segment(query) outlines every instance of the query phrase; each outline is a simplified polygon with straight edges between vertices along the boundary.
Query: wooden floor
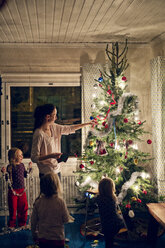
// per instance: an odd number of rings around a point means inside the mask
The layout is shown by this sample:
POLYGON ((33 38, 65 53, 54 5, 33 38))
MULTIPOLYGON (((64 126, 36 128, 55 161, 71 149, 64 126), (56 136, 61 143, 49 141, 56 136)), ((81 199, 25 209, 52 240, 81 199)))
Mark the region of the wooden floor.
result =
MULTIPOLYGON (((93 241, 97 239, 94 237, 89 238, 85 239, 80 233, 80 228, 82 224, 83 224, 85 219, 83 214, 76 214, 74 215, 75 219, 74 223, 67 224, 65 227, 65 231, 66 237, 70 240, 67 244, 69 245, 69 248, 89 248, 94 247, 99 248, 103 248, 105 247, 103 239, 99 239, 96 243, 93 241)), ((30 230, 15 232, 8 234, 4 235, 0 235, 0 247, 3 248, 26 248, 31 245, 33 244, 32 238, 30 230)), ((119 241, 120 247, 123 248, 150 248, 147 244, 146 242, 142 242, 130 241, 132 242, 126 241, 119 241)), ((165 247, 165 233, 163 236, 158 239, 158 241, 157 248, 161 248, 165 247)), ((4 217, 0 217, 0 230, 4 225, 4 217)))

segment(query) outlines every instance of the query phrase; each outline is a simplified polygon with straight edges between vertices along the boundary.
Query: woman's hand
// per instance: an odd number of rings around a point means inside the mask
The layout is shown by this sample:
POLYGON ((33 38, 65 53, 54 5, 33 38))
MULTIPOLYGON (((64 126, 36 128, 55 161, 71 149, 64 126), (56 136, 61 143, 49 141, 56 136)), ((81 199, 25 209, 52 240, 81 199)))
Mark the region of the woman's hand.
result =
POLYGON ((52 158, 59 159, 61 157, 62 153, 52 153, 51 156, 52 158))

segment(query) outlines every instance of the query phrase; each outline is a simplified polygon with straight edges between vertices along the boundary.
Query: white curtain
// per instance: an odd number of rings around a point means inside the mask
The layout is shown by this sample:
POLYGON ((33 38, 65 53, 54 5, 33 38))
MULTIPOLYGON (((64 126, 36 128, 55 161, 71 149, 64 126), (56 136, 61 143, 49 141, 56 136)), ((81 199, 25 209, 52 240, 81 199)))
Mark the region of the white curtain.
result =
POLYGON ((156 177, 158 188, 158 192, 159 196, 161 195, 165 196, 165 57, 156 57, 158 58, 154 58, 151 62, 151 92, 152 114, 152 126, 153 140, 154 168, 154 173, 156 177))

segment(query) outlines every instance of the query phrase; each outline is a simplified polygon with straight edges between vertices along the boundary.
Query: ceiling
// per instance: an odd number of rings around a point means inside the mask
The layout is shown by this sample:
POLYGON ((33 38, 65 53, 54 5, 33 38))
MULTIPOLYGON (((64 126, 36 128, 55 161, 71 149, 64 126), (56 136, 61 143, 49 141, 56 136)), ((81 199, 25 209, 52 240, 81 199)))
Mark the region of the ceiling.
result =
POLYGON ((165 41, 165 0, 0 0, 0 45, 1 47, 7 44, 11 45, 40 44, 61 45, 59 44, 68 45, 75 44, 79 45, 84 44, 99 44, 113 41, 124 42, 127 37, 129 43, 149 43, 158 38, 165 41))

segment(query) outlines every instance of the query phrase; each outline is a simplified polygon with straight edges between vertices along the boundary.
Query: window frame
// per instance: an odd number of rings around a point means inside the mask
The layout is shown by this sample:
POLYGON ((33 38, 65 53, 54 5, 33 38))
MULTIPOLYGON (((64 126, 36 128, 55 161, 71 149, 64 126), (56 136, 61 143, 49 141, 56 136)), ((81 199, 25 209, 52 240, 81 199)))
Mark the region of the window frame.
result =
MULTIPOLYGON (((41 87, 39 86, 46 87, 77 87, 81 86, 80 82, 80 78, 81 74, 79 73, 35 73, 31 74, 21 73, 23 74, 17 73, 8 73, 4 75, 2 75, 3 85, 4 91, 1 100, 1 120, 5 120, 1 131, 2 133, 1 140, 1 144, 3 144, 2 149, 1 159, 0 162, 5 163, 8 161, 7 155, 8 151, 11 147, 11 122, 10 124, 11 117, 10 102, 11 98, 10 93, 10 88, 13 87, 41 87)), ((23 160, 27 162, 31 160, 28 158, 23 160)), ((83 137, 83 132, 82 135, 83 137)))

